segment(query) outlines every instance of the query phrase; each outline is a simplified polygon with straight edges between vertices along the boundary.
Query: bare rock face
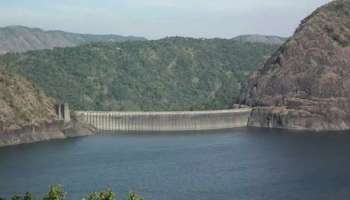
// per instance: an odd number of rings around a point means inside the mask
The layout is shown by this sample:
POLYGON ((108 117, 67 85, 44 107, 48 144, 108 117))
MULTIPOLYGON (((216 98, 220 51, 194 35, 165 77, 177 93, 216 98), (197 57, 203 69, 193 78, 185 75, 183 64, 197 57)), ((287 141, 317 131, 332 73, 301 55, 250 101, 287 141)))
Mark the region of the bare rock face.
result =
POLYGON ((57 118, 54 107, 54 100, 44 94, 41 90, 36 88, 31 82, 21 76, 0 70, 0 147, 4 146, 36 142, 54 139, 63 139, 69 137, 85 136, 94 134, 96 130, 92 127, 74 118, 71 122, 65 123, 62 121, 57 121, 57 118))
POLYGON ((8 73, 2 70, 0 72, 0 132, 12 131, 15 130, 30 126, 39 126, 43 124, 50 123, 54 121, 56 116, 54 108, 54 100, 48 97, 40 90, 34 87, 32 83, 24 78, 14 74, 8 73))
POLYGON ((65 138, 64 134, 59 130, 59 124, 55 124, 55 120, 56 116, 54 108, 54 101, 34 86, 31 82, 20 76, 3 71, 5 70, 0 70, 0 147, 8 145, 26 143, 44 140, 52 139, 65 138))
POLYGON ((241 103, 256 107, 253 111, 249 124, 251 126, 296 129, 325 130, 350 130, 350 0, 335 0, 317 10, 310 16, 305 19, 295 33, 267 62, 263 68, 253 74, 242 91, 241 99, 241 103))

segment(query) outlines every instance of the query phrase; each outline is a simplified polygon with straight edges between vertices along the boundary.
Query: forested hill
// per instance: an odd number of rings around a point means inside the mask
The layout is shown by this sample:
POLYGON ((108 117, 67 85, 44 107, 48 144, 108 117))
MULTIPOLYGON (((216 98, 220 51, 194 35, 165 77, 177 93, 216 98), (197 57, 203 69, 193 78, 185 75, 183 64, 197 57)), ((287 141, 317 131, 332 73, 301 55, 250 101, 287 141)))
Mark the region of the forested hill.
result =
POLYGON ((281 45, 287 41, 287 38, 276 36, 272 36, 260 35, 257 34, 253 35, 243 35, 235 37, 234 40, 240 41, 243 42, 263 43, 268 44, 281 45))
POLYGON ((0 54, 4 54, 8 52, 25 52, 30 50, 51 49, 55 47, 71 47, 94 42, 119 42, 139 40, 145 40, 145 38, 136 37, 130 36, 108 35, 79 34, 60 31, 45 31, 41 29, 37 28, 32 28, 21 26, 9 26, 0 28, 0 54))
POLYGON ((22 54, 8 54, 0 58, 0 65, 17 72, 33 80, 36 84, 44 89, 47 94, 59 100, 69 102, 75 109, 94 110, 151 110, 156 111, 179 110, 221 109, 230 107, 239 94, 240 86, 250 73, 259 67, 280 46, 268 44, 219 39, 197 39, 174 37, 160 40, 91 44, 70 48, 57 48, 50 50, 33 51, 22 54))

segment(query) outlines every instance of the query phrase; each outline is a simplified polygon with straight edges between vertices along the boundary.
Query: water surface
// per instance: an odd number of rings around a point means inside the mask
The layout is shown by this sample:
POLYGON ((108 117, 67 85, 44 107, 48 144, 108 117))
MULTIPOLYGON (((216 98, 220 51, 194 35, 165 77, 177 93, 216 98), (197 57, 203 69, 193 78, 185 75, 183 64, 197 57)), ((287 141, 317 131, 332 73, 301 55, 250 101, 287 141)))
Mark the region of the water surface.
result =
POLYGON ((350 135, 343 134, 291 132, 278 130, 254 129, 236 129, 217 132, 137 135, 133 134, 96 136, 46 142, 41 143, 0 148, 0 196, 6 197, 28 191, 34 192, 39 198, 47 189, 49 184, 63 184, 68 194, 68 199, 80 199, 88 192, 99 190, 109 187, 118 193, 119 199, 123 199, 128 191, 136 191, 148 200, 225 200, 229 199, 246 200, 292 200, 303 199, 314 200, 331 199, 344 200, 350 198, 350 135))

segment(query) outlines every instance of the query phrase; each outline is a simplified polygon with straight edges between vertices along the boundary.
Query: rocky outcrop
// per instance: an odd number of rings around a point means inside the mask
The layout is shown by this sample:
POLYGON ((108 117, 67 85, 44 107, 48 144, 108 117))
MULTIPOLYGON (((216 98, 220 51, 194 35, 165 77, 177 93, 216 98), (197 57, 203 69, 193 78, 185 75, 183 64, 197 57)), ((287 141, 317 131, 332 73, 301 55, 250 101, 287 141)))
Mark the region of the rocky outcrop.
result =
POLYGON ((333 99, 317 99, 313 100, 299 99, 289 99, 286 101, 290 102, 285 106, 258 107, 254 108, 248 121, 248 126, 254 127, 277 128, 282 128, 302 130, 315 130, 319 131, 326 130, 348 130, 349 128, 348 111, 340 110, 339 107, 345 107, 350 106, 349 101, 345 99, 339 99, 335 98, 333 99), (298 103, 300 106, 291 105, 290 103, 298 103))
POLYGON ((304 20, 294 34, 266 63, 264 67, 252 75, 242 91, 241 99, 241 103, 256 107, 253 111, 249 123, 250 126, 297 129, 326 130, 350 130, 350 0, 336 0, 318 9, 311 15, 304 20))
POLYGON ((65 137, 64 133, 61 130, 61 124, 57 122, 58 123, 43 124, 39 126, 33 126, 23 127, 20 129, 4 131, 0 133, 0 147, 5 146, 36 142, 49 140, 54 139, 64 139, 65 137))
POLYGON ((20 76, 0 70, 0 147, 3 146, 35 142, 53 139, 63 139, 63 138, 79 136, 90 135, 94 133, 94 128, 84 124, 77 119, 73 118, 72 122, 66 123, 59 121, 58 122, 54 107, 54 100, 48 97, 40 90, 36 88, 31 82, 20 76))
POLYGON ((17 130, 23 128, 30 126, 39 126, 43 124, 49 124, 55 121, 56 115, 54 107, 54 100, 48 97, 39 89, 34 86, 31 82, 24 78, 15 74, 9 73, 3 70, 0 70, 0 132, 5 132, 17 130))
POLYGON ((86 123, 83 119, 78 119, 75 115, 73 119, 71 122, 62 124, 65 125, 61 129, 64 134, 65 138, 79 137, 84 136, 88 136, 93 135, 97 132, 97 128, 93 126, 86 123))
POLYGON ((0 135, 0 147, 14 145, 30 143, 52 140, 57 139, 64 139, 73 137, 77 137, 93 135, 97 130, 93 127, 77 121, 73 121, 69 123, 65 123, 62 121, 56 121, 51 123, 46 124, 42 124, 38 126, 30 126, 19 129, 1 132, 0 135))

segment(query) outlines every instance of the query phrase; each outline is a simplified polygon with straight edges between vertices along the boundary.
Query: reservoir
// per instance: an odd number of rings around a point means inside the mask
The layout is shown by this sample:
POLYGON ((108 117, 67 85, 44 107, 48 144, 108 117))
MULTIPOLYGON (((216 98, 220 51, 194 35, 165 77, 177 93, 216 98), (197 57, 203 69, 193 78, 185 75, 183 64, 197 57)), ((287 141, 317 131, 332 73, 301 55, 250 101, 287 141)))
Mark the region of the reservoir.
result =
POLYGON ((248 200, 289 200, 306 199, 310 200, 331 199, 347 199, 350 195, 350 135, 339 133, 330 133, 300 132, 264 129, 241 128, 220 131, 169 133, 143 133, 109 134, 15 146, 0 148, 0 197, 9 197, 15 194, 21 194, 28 191, 41 198, 51 184, 63 184, 69 200, 80 200, 87 193, 104 189, 110 187, 117 195, 118 199, 125 199, 127 192, 134 191, 143 196, 145 200, 223 200, 227 199, 248 200))

